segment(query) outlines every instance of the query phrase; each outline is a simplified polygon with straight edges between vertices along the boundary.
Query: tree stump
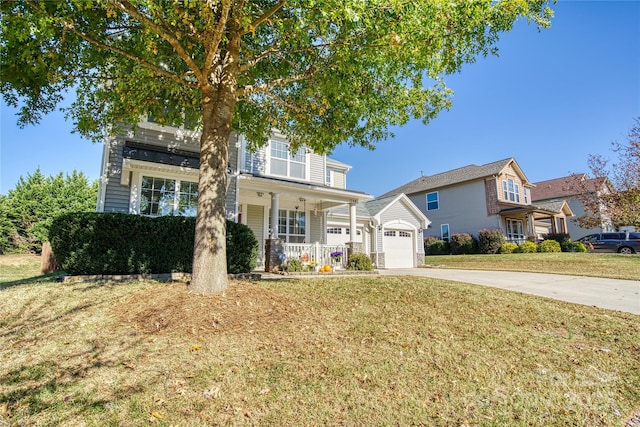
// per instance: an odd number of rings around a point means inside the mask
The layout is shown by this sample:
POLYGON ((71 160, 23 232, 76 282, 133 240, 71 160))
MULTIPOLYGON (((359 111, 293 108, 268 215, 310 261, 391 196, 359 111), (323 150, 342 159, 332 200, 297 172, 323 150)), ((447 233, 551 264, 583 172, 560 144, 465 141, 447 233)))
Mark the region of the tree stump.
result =
POLYGON ((47 274, 55 272, 60 269, 56 260, 50 244, 49 242, 44 242, 42 246, 41 260, 40 269, 40 274, 47 274))

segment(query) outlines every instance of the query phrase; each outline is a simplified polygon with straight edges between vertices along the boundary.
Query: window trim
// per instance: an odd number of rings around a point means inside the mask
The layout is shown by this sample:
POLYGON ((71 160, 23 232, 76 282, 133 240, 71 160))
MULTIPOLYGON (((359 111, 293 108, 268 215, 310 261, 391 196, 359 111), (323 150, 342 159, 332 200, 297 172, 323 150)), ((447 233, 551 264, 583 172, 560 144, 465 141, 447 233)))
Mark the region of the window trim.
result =
POLYGON ((268 175, 304 181, 309 181, 310 155, 309 151, 303 146, 299 148, 298 152, 293 153, 289 150, 290 146, 289 142, 276 138, 270 138, 268 141, 265 152, 266 156, 266 170, 268 175), (287 158, 275 157, 271 154, 275 143, 286 146, 286 154, 287 158), (274 163, 274 159, 278 161, 286 162, 286 174, 280 174, 272 172, 272 167, 274 163), (291 165, 303 165, 304 177, 292 176, 291 173, 291 165), (304 162, 294 159, 301 151, 304 151, 304 162))
POLYGON ((503 200, 506 202, 516 203, 520 204, 521 197, 520 196, 520 185, 512 178, 506 178, 502 180, 503 196, 503 200))
MULTIPOLYGON (((139 171, 135 173, 138 175, 136 182, 137 184, 131 189, 135 196, 133 200, 130 199, 130 203, 133 213, 151 217, 157 217, 173 215, 180 215, 177 210, 180 202, 180 195, 183 182, 193 183, 198 186, 197 177, 192 177, 196 179, 194 180, 190 177, 171 175, 173 174, 157 174, 149 173, 149 171, 139 171), (145 177, 155 179, 170 180, 174 182, 173 197, 173 205, 172 212, 166 215, 158 214, 150 214, 142 213, 141 201, 142 202, 143 181, 145 177)), ((196 212, 194 211, 193 216, 195 216, 196 212)), ((186 216, 191 216, 193 215, 183 215, 186 216)), ((197 208, 197 201, 196 203, 196 210, 197 208)))
POLYGON ((439 191, 433 191, 435 192, 430 192, 425 195, 425 196, 427 211, 432 211, 439 210, 439 191), (429 196, 435 194, 435 200, 429 201, 429 196), (434 203, 436 204, 435 208, 431 208, 429 207, 430 203, 434 203))
POLYGON ((450 226, 447 222, 446 224, 441 224, 440 229, 440 236, 441 240, 444 240, 448 242, 450 241, 451 234, 450 231, 450 226), (446 238, 444 232, 446 226, 446 238))

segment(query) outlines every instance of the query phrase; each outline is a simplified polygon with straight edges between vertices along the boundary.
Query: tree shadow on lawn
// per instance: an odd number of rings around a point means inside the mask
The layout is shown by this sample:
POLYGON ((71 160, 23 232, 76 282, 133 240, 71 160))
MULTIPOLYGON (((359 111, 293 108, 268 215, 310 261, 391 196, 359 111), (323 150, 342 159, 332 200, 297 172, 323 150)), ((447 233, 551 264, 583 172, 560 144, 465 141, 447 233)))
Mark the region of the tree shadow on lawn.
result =
MULTIPOLYGON (((108 311, 112 301, 108 300, 76 301, 63 311, 48 309, 51 301, 40 301, 35 297, 24 302, 21 308, 0 320, 2 327, 0 341, 5 343, 0 351, 0 359, 7 358, 0 368, 0 425, 32 424, 43 413, 49 413, 48 422, 63 424, 107 411, 116 399, 130 394, 132 390, 125 384, 110 389, 101 384, 100 379, 112 375, 127 378, 132 354, 144 339, 144 335, 134 333, 118 334, 118 339, 112 339, 96 330, 100 326, 91 323, 103 321, 93 317, 95 312, 108 311)), ((26 280, 27 283, 38 283, 38 280, 26 280)))
POLYGON ((0 291, 17 286, 24 285, 36 284, 40 283, 61 282, 63 277, 66 276, 65 272, 60 271, 58 272, 48 274, 21 279, 5 282, 0 282, 0 291))

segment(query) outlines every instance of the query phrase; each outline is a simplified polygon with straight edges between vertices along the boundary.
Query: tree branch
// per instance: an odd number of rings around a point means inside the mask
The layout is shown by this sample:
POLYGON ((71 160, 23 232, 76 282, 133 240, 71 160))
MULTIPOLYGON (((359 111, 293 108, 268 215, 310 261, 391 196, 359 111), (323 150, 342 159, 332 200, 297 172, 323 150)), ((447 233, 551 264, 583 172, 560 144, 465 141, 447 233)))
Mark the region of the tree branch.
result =
POLYGON ((240 36, 250 33, 254 32, 257 27, 267 20, 283 7, 286 2, 285 0, 280 0, 278 3, 264 13, 250 24, 247 30, 240 33, 240 36))
POLYGON ((189 54, 184 49, 176 37, 170 33, 170 28, 163 28, 143 14, 127 0, 108 0, 109 3, 119 8, 152 30, 167 41, 174 49, 178 55, 187 65, 192 71, 201 85, 206 84, 206 77, 202 71, 193 60, 189 54))
MULTIPOLYGON (((226 25, 231 7, 231 0, 223 0, 222 7, 219 20, 215 26, 212 36, 211 43, 204 47, 207 52, 204 65, 205 75, 209 75, 208 70, 212 67, 215 56, 219 53, 219 46, 222 40, 224 33, 224 29, 226 25)), ((208 14, 208 18, 207 27, 213 26, 212 20, 214 16, 208 14)))
POLYGON ((268 93, 271 88, 284 86, 293 82, 305 80, 313 75, 312 69, 307 69, 304 73, 284 78, 280 78, 267 83, 256 85, 249 85, 237 91, 238 98, 260 92, 264 93, 268 93))
POLYGON ((45 15, 55 19, 59 19, 65 28, 89 43, 108 51, 115 53, 140 64, 149 69, 182 85, 192 86, 194 85, 170 72, 165 70, 149 61, 114 46, 112 46, 101 41, 84 32, 77 29, 73 21, 68 21, 49 14, 38 6, 33 0, 26 0, 29 5, 34 9, 45 15))

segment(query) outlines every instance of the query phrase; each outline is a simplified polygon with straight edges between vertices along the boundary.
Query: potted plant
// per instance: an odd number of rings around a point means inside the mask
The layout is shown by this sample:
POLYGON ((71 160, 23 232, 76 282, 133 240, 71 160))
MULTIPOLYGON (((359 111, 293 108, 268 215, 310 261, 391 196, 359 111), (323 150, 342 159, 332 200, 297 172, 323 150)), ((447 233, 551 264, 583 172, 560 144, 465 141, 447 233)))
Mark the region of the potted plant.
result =
POLYGON ((335 263, 335 268, 338 269, 341 267, 341 260, 343 253, 344 252, 338 251, 333 251, 335 252, 331 252, 330 256, 333 261, 334 265, 335 263))

